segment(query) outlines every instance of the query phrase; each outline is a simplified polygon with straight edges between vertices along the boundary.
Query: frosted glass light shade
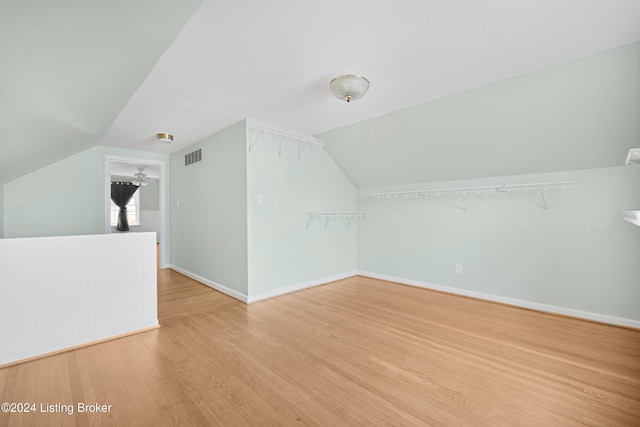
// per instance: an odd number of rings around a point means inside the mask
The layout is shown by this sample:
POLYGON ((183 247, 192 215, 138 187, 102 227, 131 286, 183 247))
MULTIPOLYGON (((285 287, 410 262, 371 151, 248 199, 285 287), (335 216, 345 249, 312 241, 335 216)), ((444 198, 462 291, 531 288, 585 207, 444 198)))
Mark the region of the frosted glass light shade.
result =
POLYGON ((369 89, 370 83, 366 78, 355 75, 343 75, 335 78, 329 84, 332 94, 337 98, 348 102, 359 99, 365 95, 369 89))

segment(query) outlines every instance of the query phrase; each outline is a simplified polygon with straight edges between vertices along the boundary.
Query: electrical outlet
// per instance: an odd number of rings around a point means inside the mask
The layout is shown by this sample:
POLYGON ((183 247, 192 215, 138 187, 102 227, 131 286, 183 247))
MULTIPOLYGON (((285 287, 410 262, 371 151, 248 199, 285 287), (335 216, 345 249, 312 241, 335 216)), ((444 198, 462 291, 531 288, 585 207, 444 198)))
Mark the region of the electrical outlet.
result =
POLYGON ((455 272, 458 273, 462 273, 462 264, 456 264, 455 267, 455 272))

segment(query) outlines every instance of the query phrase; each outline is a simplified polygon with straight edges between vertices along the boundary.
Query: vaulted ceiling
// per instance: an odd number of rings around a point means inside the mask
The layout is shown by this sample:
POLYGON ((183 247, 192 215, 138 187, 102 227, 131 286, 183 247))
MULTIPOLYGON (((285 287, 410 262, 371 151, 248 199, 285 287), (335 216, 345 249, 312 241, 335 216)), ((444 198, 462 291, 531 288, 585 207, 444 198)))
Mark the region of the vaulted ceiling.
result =
POLYGON ((3 0, 0 4, 0 154, 0 183, 7 181, 98 144, 116 117, 196 9, 201 0, 121 0, 99 1, 69 0, 3 0))
POLYGON ((90 2, 81 0, 27 1, 5 0, 0 13, 0 130, 0 183, 96 144, 159 152, 173 152, 248 116, 308 134, 317 134, 536 70, 640 40, 640 2, 633 0, 477 0, 473 1, 363 0, 283 0, 187 1, 153 0, 90 2), (360 73, 371 80, 371 90, 364 99, 348 104, 334 99, 328 91, 329 79, 344 73, 360 73), (158 131, 175 134, 173 145, 159 145, 153 138, 158 131))

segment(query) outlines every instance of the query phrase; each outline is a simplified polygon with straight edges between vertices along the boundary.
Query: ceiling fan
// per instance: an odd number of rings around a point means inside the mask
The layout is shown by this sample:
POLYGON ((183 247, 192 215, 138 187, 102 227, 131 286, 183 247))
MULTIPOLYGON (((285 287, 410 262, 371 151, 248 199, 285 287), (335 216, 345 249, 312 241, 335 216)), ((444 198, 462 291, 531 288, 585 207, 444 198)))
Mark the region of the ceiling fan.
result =
POLYGON ((143 173, 144 168, 138 168, 139 172, 134 175, 134 178, 132 182, 135 185, 140 186, 144 186, 148 185, 147 175, 143 173))

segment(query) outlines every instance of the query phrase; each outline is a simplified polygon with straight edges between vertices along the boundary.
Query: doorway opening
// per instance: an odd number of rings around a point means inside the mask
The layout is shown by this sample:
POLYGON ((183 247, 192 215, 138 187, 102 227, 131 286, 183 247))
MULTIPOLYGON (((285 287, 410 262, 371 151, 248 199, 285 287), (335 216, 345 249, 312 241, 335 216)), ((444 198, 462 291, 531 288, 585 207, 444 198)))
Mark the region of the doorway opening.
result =
POLYGON ((111 199, 111 181, 136 183, 136 174, 144 173, 146 185, 141 185, 127 206, 127 214, 130 225, 129 232, 156 232, 156 237, 159 248, 159 269, 167 268, 169 264, 168 256, 169 252, 168 241, 168 226, 166 218, 166 193, 165 162, 161 161, 133 158, 128 158, 112 156, 105 156, 105 234, 120 233, 116 229, 114 221, 119 210, 113 203, 111 199))

